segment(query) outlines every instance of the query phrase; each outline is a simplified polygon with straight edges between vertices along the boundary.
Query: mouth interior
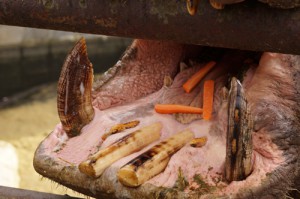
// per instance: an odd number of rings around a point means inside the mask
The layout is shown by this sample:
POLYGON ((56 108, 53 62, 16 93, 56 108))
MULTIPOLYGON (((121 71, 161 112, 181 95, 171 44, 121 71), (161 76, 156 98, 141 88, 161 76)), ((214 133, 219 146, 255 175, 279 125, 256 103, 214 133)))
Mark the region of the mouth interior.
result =
POLYGON ((222 97, 222 87, 228 87, 228 78, 236 75, 242 82, 246 95, 255 95, 247 90, 256 82, 251 81, 256 74, 261 54, 236 50, 231 50, 176 44, 167 42, 145 41, 138 40, 129 48, 122 58, 111 71, 105 74, 100 81, 96 82, 93 95, 93 104, 95 112, 95 116, 91 123, 85 126, 82 130, 81 135, 69 139, 63 130, 61 124, 57 125, 54 131, 46 141, 47 149, 46 153, 61 164, 70 165, 77 165, 99 150, 108 146, 124 136, 142 127, 159 121, 163 126, 160 140, 151 144, 140 151, 123 158, 112 164, 102 175, 115 175, 118 169, 131 160, 166 138, 185 129, 193 131, 196 137, 207 137, 207 144, 199 149, 187 145, 172 156, 165 170, 147 182, 157 186, 173 188, 180 170, 189 184, 184 190, 188 192, 196 189, 204 193, 213 192, 220 192, 232 193, 248 187, 259 186, 268 173, 272 171, 283 161, 281 153, 268 135, 253 131, 253 171, 245 180, 228 183, 224 180, 224 169, 226 150, 226 136, 228 117, 228 101, 222 97), (154 104, 180 104, 199 107, 203 107, 203 81, 213 79, 215 84, 213 111, 213 117, 210 121, 203 120, 201 115, 189 114, 159 114, 154 111, 154 104), (191 93, 187 93, 182 89, 182 85, 207 62, 213 60, 218 64, 204 78, 191 93), (120 123, 128 122, 139 119, 140 123, 138 126, 110 136, 104 141, 100 138, 113 126, 120 123), (167 84, 163 84, 165 79, 172 81, 167 84), (199 178, 203 184, 199 183, 199 178))

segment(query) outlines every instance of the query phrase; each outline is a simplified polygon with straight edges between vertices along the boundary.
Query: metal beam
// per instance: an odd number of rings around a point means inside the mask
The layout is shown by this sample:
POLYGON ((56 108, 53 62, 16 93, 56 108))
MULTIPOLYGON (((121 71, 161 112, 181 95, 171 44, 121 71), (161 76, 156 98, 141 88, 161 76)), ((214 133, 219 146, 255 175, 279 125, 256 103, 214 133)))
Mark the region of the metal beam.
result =
POLYGON ((287 53, 300 54, 300 9, 294 9, 284 10, 271 8, 264 4, 252 1, 229 6, 222 10, 215 10, 209 5, 208 0, 200 1, 197 14, 194 16, 190 16, 186 9, 185 1, 181 0, 164 1, 158 0, 138 0, 134 1, 124 0, 21 0, 0 0, 0 24, 1 24, 70 31, 87 33, 102 34, 115 36, 162 40, 171 40, 180 42, 210 46, 233 48, 260 51, 270 51, 287 53))
POLYGON ((0 186, 0 198, 11 199, 79 199, 81 198, 77 198, 66 195, 61 195, 46 193, 34 191, 27 190, 14 188, 2 186, 0 186))

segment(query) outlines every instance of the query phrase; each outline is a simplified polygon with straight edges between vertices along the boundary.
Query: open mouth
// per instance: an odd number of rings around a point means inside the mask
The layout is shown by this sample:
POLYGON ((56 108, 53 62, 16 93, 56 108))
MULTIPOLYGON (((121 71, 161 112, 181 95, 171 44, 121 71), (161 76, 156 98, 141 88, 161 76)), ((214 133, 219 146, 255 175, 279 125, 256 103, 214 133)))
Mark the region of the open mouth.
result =
POLYGON ((57 125, 53 132, 42 142, 35 154, 34 167, 40 174, 82 193, 98 197, 110 195, 123 198, 142 198, 147 197, 160 198, 223 197, 283 197, 293 184, 299 170, 297 149, 300 126, 298 109, 300 88, 297 79, 300 75, 300 56, 271 53, 258 53, 246 51, 212 48, 161 41, 135 40, 126 51, 120 61, 93 84, 93 73, 92 66, 87 57, 85 42, 81 39, 68 56, 63 67, 58 88, 58 112, 62 123, 57 125), (214 85, 211 118, 205 119, 203 114, 178 112, 167 114, 158 113, 155 109, 155 105, 160 104, 183 105, 188 107, 205 108, 204 89, 206 80, 213 80, 214 85), (216 63, 188 94, 182 86, 196 73, 212 61, 216 63), (134 166, 132 171, 137 179, 133 182, 128 179, 127 170, 134 166), (202 137, 206 142, 196 147, 190 142, 202 137), (130 138, 131 132, 144 134, 130 138), (113 127, 118 127, 115 131, 108 133, 113 127), (105 148, 110 150, 103 156, 105 148))

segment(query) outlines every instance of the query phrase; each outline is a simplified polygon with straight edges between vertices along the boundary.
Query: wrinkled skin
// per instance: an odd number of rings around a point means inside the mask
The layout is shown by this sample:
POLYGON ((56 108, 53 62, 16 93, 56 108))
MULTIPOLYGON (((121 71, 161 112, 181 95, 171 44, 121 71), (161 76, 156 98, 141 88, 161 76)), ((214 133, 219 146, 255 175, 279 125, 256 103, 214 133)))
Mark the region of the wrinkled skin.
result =
MULTIPOLYGON (((261 192, 261 196, 264 197, 271 196, 275 198, 282 195, 283 198, 285 190, 298 187, 294 184, 299 176, 299 127, 300 123, 299 106, 300 101, 299 90, 299 77, 300 61, 299 56, 277 54, 275 53, 265 53, 260 61, 260 65, 264 66, 257 69, 255 75, 251 81, 255 84, 249 86, 248 93, 255 93, 255 95, 249 95, 249 101, 251 102, 255 125, 254 128, 255 133, 261 134, 268 133, 272 141, 282 150, 286 160, 283 165, 275 170, 270 176, 270 181, 264 183, 258 192, 261 192), (272 189, 264 190, 264 185, 272 187, 272 189), (265 96, 267 91, 273 91, 267 95, 269 96, 265 96), (276 61, 279 65, 275 65, 276 61)), ((249 195, 255 196, 254 192, 249 195)))
MULTIPOLYGON (((126 52, 121 60, 95 84, 93 95, 93 106, 96 111, 94 120, 82 130, 81 135, 68 140, 61 124, 42 142, 35 154, 34 163, 35 168, 40 174, 82 193, 96 197, 103 197, 138 198, 142 197, 153 198, 199 198, 202 194, 203 198, 282 198, 289 194, 289 190, 299 188, 298 181, 299 177, 300 161, 298 152, 300 144, 300 83, 300 56, 271 53, 263 53, 257 66, 251 66, 243 83, 252 112, 254 123, 254 128, 252 132, 255 158, 253 172, 243 181, 228 183, 224 181, 224 187, 206 195, 196 191, 186 192, 171 188, 176 178, 178 166, 182 167, 183 171, 187 176, 197 172, 203 172, 202 168, 215 164, 213 169, 221 173, 224 162, 223 156, 216 157, 212 148, 220 147, 217 153, 223 154, 225 145, 226 133, 226 104, 222 103, 219 94, 222 85, 226 85, 226 77, 234 67, 237 72, 247 57, 247 52, 234 51, 222 52, 216 68, 205 79, 215 79, 217 83, 215 92, 214 113, 212 121, 205 122, 198 117, 193 119, 187 124, 181 124, 179 118, 190 118, 189 114, 178 116, 163 116, 153 112, 153 104, 158 103, 178 102, 190 105, 201 106, 199 94, 203 80, 195 92, 188 95, 183 92, 181 86, 201 65, 195 65, 178 73, 179 62, 187 59, 201 56, 204 52, 201 47, 184 45, 168 42, 136 40, 126 52), (208 141, 206 148, 195 150, 186 146, 172 157, 166 170, 140 187, 135 189, 125 187, 117 181, 115 173, 123 165, 142 152, 140 152, 122 159, 108 168, 100 178, 94 179, 86 176, 78 171, 77 165, 100 147, 107 146, 122 135, 113 136, 105 142, 99 143, 99 137, 115 122, 120 122, 135 119, 140 119, 142 125, 148 124, 158 119, 165 126, 162 137, 166 137, 182 128, 189 128, 200 135, 204 133, 208 136, 208 141), (168 88, 163 85, 164 76, 175 77, 173 84, 168 88), (192 158, 195 163, 195 167, 190 167, 189 162, 192 158), (170 175, 166 183, 166 175, 170 175)), ((209 52, 218 52, 217 48, 209 52)))
MULTIPOLYGON (((261 2, 266 3, 270 6, 273 7, 286 9, 295 8, 300 6, 300 1, 298 0, 258 0, 261 2)), ((213 1, 224 5, 231 4, 239 3, 244 1, 246 0, 213 0, 213 1)))

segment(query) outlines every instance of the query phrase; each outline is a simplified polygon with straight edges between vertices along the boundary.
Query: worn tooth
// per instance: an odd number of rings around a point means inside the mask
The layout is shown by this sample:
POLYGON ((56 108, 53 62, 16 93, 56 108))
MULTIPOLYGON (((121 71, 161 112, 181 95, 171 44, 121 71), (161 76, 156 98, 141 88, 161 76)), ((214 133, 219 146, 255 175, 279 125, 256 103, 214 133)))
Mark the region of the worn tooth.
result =
POLYGON ((140 150, 146 146, 160 138, 160 132, 162 128, 161 123, 154 123, 154 124, 144 127, 122 138, 116 142, 106 148, 102 149, 90 157, 79 165, 79 170, 83 173, 92 177, 97 177, 101 175, 107 167, 109 167, 111 164, 120 159, 135 152, 140 150))
POLYGON ((200 0, 186 0, 186 3, 187 9, 190 15, 194 15, 196 14, 199 1, 200 0))
POLYGON ((220 10, 220 9, 224 9, 224 4, 219 3, 214 0, 210 0, 210 3, 213 8, 220 10))
POLYGON ((193 60, 189 59, 188 62, 189 66, 193 66, 197 64, 197 62, 193 60))
POLYGON ((163 171, 167 165, 172 155, 180 149, 194 138, 194 133, 186 129, 185 131, 178 133, 166 140, 153 147, 147 151, 131 161, 120 169, 117 174, 119 181, 124 185, 131 187, 136 187, 142 184, 151 178, 163 171))
POLYGON ((170 87, 172 85, 173 81, 173 79, 169 76, 165 76, 164 79, 164 86, 166 87, 170 87))
POLYGON ((245 95, 241 83, 237 79, 233 77, 231 81, 231 87, 229 93, 228 119, 227 139, 226 148, 225 173, 225 177, 228 182, 235 181, 243 180, 251 173, 252 169, 252 135, 253 123, 250 110, 247 104, 247 100, 245 95))
POLYGON ((180 62, 180 72, 181 72, 188 68, 187 64, 183 63, 185 62, 180 62))
POLYGON ((58 84, 57 97, 57 102, 58 114, 64 130, 70 137, 74 136, 79 135, 82 128, 86 125, 92 120, 94 116, 94 112, 91 101, 91 93, 93 78, 93 68, 87 56, 86 44, 84 38, 81 38, 74 47, 67 57, 62 68, 58 84))
POLYGON ((227 88, 225 87, 223 87, 220 92, 221 97, 222 101, 228 101, 228 94, 229 92, 227 88))

